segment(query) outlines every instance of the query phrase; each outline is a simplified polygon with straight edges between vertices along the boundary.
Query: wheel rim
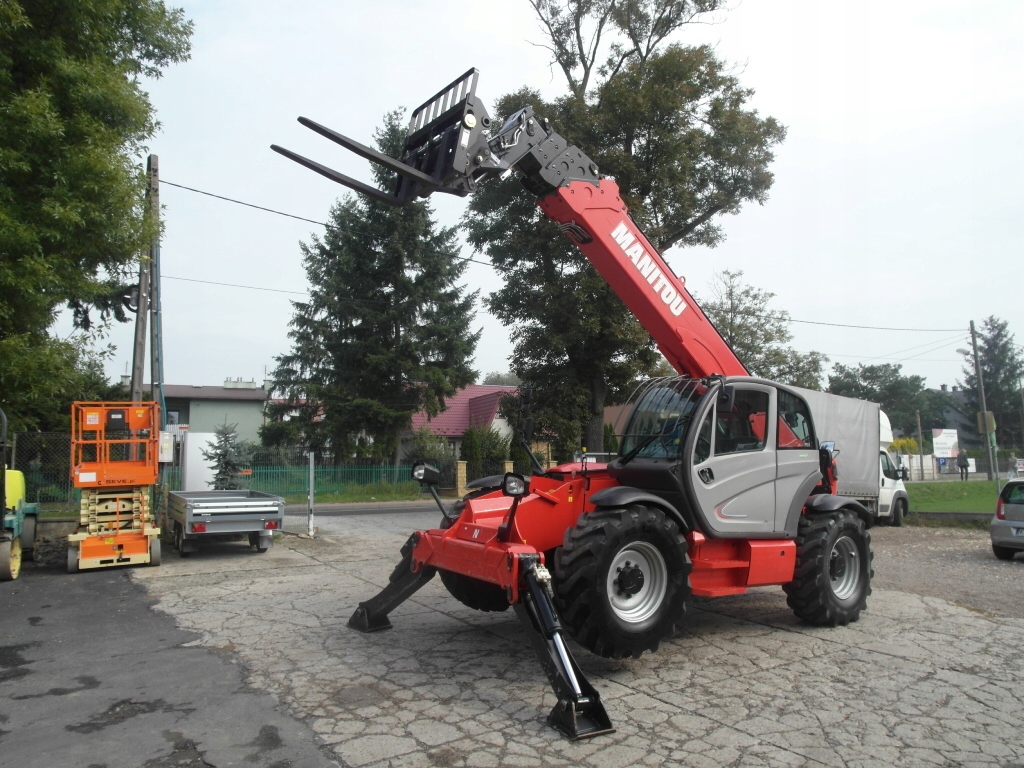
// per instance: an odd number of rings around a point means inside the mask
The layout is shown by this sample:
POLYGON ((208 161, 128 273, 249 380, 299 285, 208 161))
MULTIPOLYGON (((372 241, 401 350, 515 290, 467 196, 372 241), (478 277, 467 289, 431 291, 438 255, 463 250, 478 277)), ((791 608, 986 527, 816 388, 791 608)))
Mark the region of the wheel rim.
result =
POLYGON ((633 542, 619 551, 613 559, 608 574, 606 587, 611 609, 620 619, 632 623, 645 621, 655 614, 664 601, 668 582, 668 570, 663 556, 655 546, 646 542, 633 542))
POLYGON ((860 577, 859 552, 855 543, 849 536, 843 536, 836 541, 830 553, 829 570, 832 591, 838 599, 845 600, 853 596, 858 588, 860 577))

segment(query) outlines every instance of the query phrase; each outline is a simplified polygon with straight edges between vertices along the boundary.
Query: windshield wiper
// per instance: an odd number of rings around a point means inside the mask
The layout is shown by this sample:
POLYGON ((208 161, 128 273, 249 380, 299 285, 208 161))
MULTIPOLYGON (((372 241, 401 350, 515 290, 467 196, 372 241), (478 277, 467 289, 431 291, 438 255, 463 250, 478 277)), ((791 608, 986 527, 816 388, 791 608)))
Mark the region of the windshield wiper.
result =
POLYGON ((619 465, 623 466, 631 461, 645 448, 653 441, 662 435, 659 433, 653 433, 643 438, 636 447, 631 450, 621 458, 619 465))

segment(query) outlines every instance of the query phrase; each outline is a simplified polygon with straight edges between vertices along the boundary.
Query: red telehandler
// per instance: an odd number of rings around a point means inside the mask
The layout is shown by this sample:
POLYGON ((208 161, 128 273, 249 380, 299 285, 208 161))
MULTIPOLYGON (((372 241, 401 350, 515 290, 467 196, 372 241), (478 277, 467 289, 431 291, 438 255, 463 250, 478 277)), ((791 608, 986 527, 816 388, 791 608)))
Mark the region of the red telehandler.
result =
MULTIPOLYGON (((348 626, 366 632, 390 628, 389 613, 439 572, 445 587, 465 605, 485 612, 513 608, 528 631, 558 699, 547 722, 573 740, 613 730, 601 700, 566 647, 565 633, 591 652, 611 658, 638 657, 673 636, 683 619, 688 597, 743 594, 751 586, 781 585, 796 616, 813 625, 843 625, 856 620, 866 604, 872 574, 868 510, 854 500, 837 496, 834 445, 819 440, 810 408, 799 389, 752 377, 628 214, 613 179, 601 176, 596 165, 580 148, 570 146, 527 106, 492 132, 489 115, 476 95, 477 71, 472 69, 414 111, 401 159, 393 159, 303 117, 300 123, 365 158, 397 173, 396 191, 391 195, 275 145, 272 149, 336 182, 384 203, 401 205, 436 192, 468 196, 481 180, 516 172, 546 216, 559 225, 650 333, 679 376, 656 379, 640 386, 632 398, 617 458, 607 464, 571 463, 545 470, 535 459, 531 478, 511 473, 473 481, 470 493, 446 511, 434 489, 439 473, 426 463, 414 466, 413 476, 428 485, 444 515, 440 527, 413 533, 401 551, 402 559, 379 595, 359 604, 348 626)), ((533 421, 526 417, 520 438, 527 447, 533 421)))

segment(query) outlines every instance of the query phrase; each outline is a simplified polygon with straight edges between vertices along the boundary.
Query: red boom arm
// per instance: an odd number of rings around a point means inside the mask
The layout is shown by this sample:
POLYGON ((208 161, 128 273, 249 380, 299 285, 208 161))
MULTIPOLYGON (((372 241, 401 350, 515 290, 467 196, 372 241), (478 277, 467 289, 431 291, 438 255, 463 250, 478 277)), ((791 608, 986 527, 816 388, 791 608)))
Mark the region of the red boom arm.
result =
POLYGON ((596 186, 591 182, 573 181, 537 201, 547 217, 560 225, 654 339, 659 349, 673 367, 682 374, 697 378, 713 375, 750 375, 742 363, 686 290, 683 284, 630 218, 615 181, 605 178, 596 186))

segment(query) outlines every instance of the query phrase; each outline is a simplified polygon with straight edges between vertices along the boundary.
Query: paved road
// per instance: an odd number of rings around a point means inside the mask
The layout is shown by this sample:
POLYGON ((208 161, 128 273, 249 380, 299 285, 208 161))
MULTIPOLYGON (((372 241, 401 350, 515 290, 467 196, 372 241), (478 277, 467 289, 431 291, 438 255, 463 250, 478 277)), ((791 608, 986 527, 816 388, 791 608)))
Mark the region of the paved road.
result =
MULTIPOLYGON (((249 686, 236 656, 227 648, 200 647, 199 634, 178 628, 172 615, 152 609, 154 602, 128 569, 85 572, 72 577, 61 569, 26 566, 19 580, 0 584, 0 765, 21 768, 186 768, 244 766, 320 768, 337 764, 325 756, 311 729, 282 711, 275 697, 249 686)), ((255 600, 249 607, 258 613, 255 600)))

